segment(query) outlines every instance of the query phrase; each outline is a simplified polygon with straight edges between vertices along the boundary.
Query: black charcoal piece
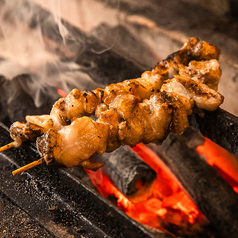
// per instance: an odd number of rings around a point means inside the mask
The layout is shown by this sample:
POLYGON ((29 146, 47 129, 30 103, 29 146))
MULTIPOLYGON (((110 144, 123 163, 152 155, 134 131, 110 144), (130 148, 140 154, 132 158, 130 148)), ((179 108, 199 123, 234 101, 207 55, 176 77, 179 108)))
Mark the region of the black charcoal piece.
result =
POLYGON ((156 176, 156 172, 139 157, 130 147, 126 146, 122 146, 114 151, 110 153, 105 153, 102 155, 96 157, 99 161, 104 163, 104 166, 102 168, 103 172, 109 179, 114 185, 118 189, 125 195, 131 195, 137 192, 136 182, 140 180, 144 183, 152 182, 156 176))
POLYGON ((236 156, 238 156, 238 117, 235 116, 224 110, 220 108, 216 109, 218 110, 212 112, 206 111, 204 111, 204 115, 200 116, 196 114, 194 114, 189 118, 189 122, 192 127, 201 131, 202 134, 210 139, 214 142, 235 155, 236 156))
POLYGON ((152 144, 148 146, 154 150, 161 159, 176 177, 200 210, 207 218, 211 224, 221 235, 221 237, 231 237, 235 238, 238 237, 238 194, 235 193, 230 185, 218 174, 214 168, 209 165, 195 149, 188 146, 186 137, 170 134, 160 147, 152 144))

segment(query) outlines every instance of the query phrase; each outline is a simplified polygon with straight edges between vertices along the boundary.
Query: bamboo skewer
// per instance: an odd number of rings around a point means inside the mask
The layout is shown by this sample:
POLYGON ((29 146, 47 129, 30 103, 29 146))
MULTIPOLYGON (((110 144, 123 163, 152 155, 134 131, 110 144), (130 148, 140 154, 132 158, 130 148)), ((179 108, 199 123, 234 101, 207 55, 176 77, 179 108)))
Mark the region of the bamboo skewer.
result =
POLYGON ((13 176, 14 176, 23 172, 42 163, 44 162, 44 159, 42 158, 38 159, 40 160, 35 161, 24 166, 20 168, 15 170, 12 172, 13 176))
POLYGON ((2 147, 0 147, 0 152, 2 152, 11 148, 15 146, 14 145, 15 142, 14 141, 2 147))
MULTIPOLYGON (((44 159, 42 158, 38 159, 40 160, 34 161, 33 162, 26 165, 20 168, 13 171, 12 173, 14 176, 23 172, 27 170, 40 164, 44 162, 44 159)), ((0 147, 0 152, 2 152, 9 149, 13 147, 15 147, 15 141, 12 142, 4 146, 0 147)))

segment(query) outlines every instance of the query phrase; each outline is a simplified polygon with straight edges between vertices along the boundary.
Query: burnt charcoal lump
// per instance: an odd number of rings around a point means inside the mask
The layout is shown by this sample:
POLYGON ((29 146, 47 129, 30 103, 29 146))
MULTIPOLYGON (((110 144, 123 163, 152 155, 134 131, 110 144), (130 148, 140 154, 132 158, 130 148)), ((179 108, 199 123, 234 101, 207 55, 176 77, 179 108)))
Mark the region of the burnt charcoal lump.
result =
POLYGON ((104 166, 102 168, 103 172, 107 177, 113 184, 119 190, 125 195, 131 195, 137 192, 136 182, 140 180, 144 183, 151 182, 156 176, 156 172, 148 165, 143 161, 140 158, 129 146, 123 146, 110 153, 105 153, 102 155, 96 157, 100 162, 104 162, 104 166))

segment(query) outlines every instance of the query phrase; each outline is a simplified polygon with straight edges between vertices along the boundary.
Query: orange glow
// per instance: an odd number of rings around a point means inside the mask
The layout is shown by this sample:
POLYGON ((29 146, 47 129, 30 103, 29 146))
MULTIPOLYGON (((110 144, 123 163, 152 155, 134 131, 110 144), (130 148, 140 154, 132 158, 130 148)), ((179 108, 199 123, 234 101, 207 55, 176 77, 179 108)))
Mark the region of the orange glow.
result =
MULTIPOLYGON (((156 154, 143 144, 138 144, 134 149, 146 163, 150 165, 157 173, 157 177, 153 183, 152 190, 148 190, 148 199, 136 203, 125 196, 115 187, 112 184, 101 171, 101 169, 95 172, 91 171, 86 171, 90 176, 93 183, 97 188, 100 194, 114 203, 120 209, 133 219, 137 221, 161 230, 170 230, 170 227, 176 227, 176 232, 179 233, 196 223, 203 222, 203 217, 201 213, 192 201, 172 178, 163 168, 164 166, 156 154)), ((142 181, 138 181, 135 187, 139 188, 143 187, 142 181)))
POLYGON ((221 147, 210 140, 206 138, 204 144, 199 146, 196 148, 198 152, 206 158, 207 163, 214 167, 221 176, 232 186, 234 191, 238 193, 238 161, 233 154, 230 153, 226 150, 221 147))
POLYGON ((65 98, 67 95, 63 90, 59 89, 57 89, 58 94, 63 98, 65 98))
MULTIPOLYGON (((101 169, 95 172, 91 171, 86 171, 90 176, 93 183, 97 188, 100 194, 104 197, 108 199, 129 216, 139 222, 164 231, 167 231, 176 235, 186 234, 191 235, 196 234, 196 230, 201 228, 202 225, 206 224, 207 220, 201 213, 193 202, 180 187, 174 177, 156 154, 143 144, 139 144, 132 149, 153 169, 157 172, 157 176, 151 187, 147 192, 147 196, 143 195, 146 199, 132 199, 123 195, 107 178, 102 172, 101 169)), ((238 192, 238 164, 236 158, 231 154, 219 146, 207 139, 204 144, 205 145, 198 146, 197 151, 206 157, 207 162, 214 167, 223 178, 228 181, 235 191, 238 192)), ((142 181, 137 181, 136 186, 139 190, 137 196, 144 187, 142 181)))

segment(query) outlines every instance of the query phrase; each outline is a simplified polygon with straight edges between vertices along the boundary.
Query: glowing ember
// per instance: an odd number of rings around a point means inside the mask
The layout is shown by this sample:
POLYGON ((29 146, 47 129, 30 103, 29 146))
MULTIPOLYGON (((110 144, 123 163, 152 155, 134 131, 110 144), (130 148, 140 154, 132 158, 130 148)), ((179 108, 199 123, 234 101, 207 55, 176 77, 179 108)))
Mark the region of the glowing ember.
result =
POLYGON ((199 153, 205 157, 207 162, 216 169, 219 174, 231 185, 234 191, 238 193, 238 161, 233 154, 230 153, 210 140, 206 138, 204 145, 201 145, 196 148, 199 153))
MULTIPOLYGON (((95 172, 91 171, 87 171, 93 183, 97 188, 101 195, 108 199, 129 216, 137 221, 155 228, 165 231, 165 230, 175 234, 192 234, 199 230, 201 225, 208 223, 204 217, 193 202, 179 186, 173 178, 172 174, 166 170, 165 166, 155 153, 143 144, 139 144, 132 149, 137 152, 140 157, 157 172, 157 177, 150 188, 146 190, 148 199, 142 201, 133 199, 127 198, 115 187, 112 184, 102 172, 101 170, 95 172)), ((238 163, 234 156, 206 138, 206 142, 202 145, 197 147, 198 152, 206 157, 208 163, 216 169, 223 178, 227 180, 236 192, 238 192, 238 179, 236 175, 238 174, 238 163), (231 170, 231 174, 227 172, 231 170)), ((144 186, 142 181, 138 181, 136 187, 142 190, 144 186)), ((139 194, 140 190, 136 193, 139 194)))
MULTIPOLYGON (((99 193, 106 198, 110 200, 128 215, 137 221, 161 230, 168 230, 173 232, 170 227, 176 227, 176 232, 178 233, 183 230, 192 228, 194 223, 200 223, 204 221, 201 213, 188 196, 183 192, 179 186, 163 168, 162 162, 160 160, 151 150, 142 144, 140 144, 133 148, 141 157, 149 165, 157 172, 157 177, 152 186, 152 189, 148 189, 148 199, 138 203, 133 198, 133 202, 126 197, 115 187, 112 184, 100 170, 96 172, 88 171, 87 172, 90 176, 93 183, 98 189, 99 193)), ((143 187, 142 181, 138 181, 136 185, 138 189, 143 187)))

